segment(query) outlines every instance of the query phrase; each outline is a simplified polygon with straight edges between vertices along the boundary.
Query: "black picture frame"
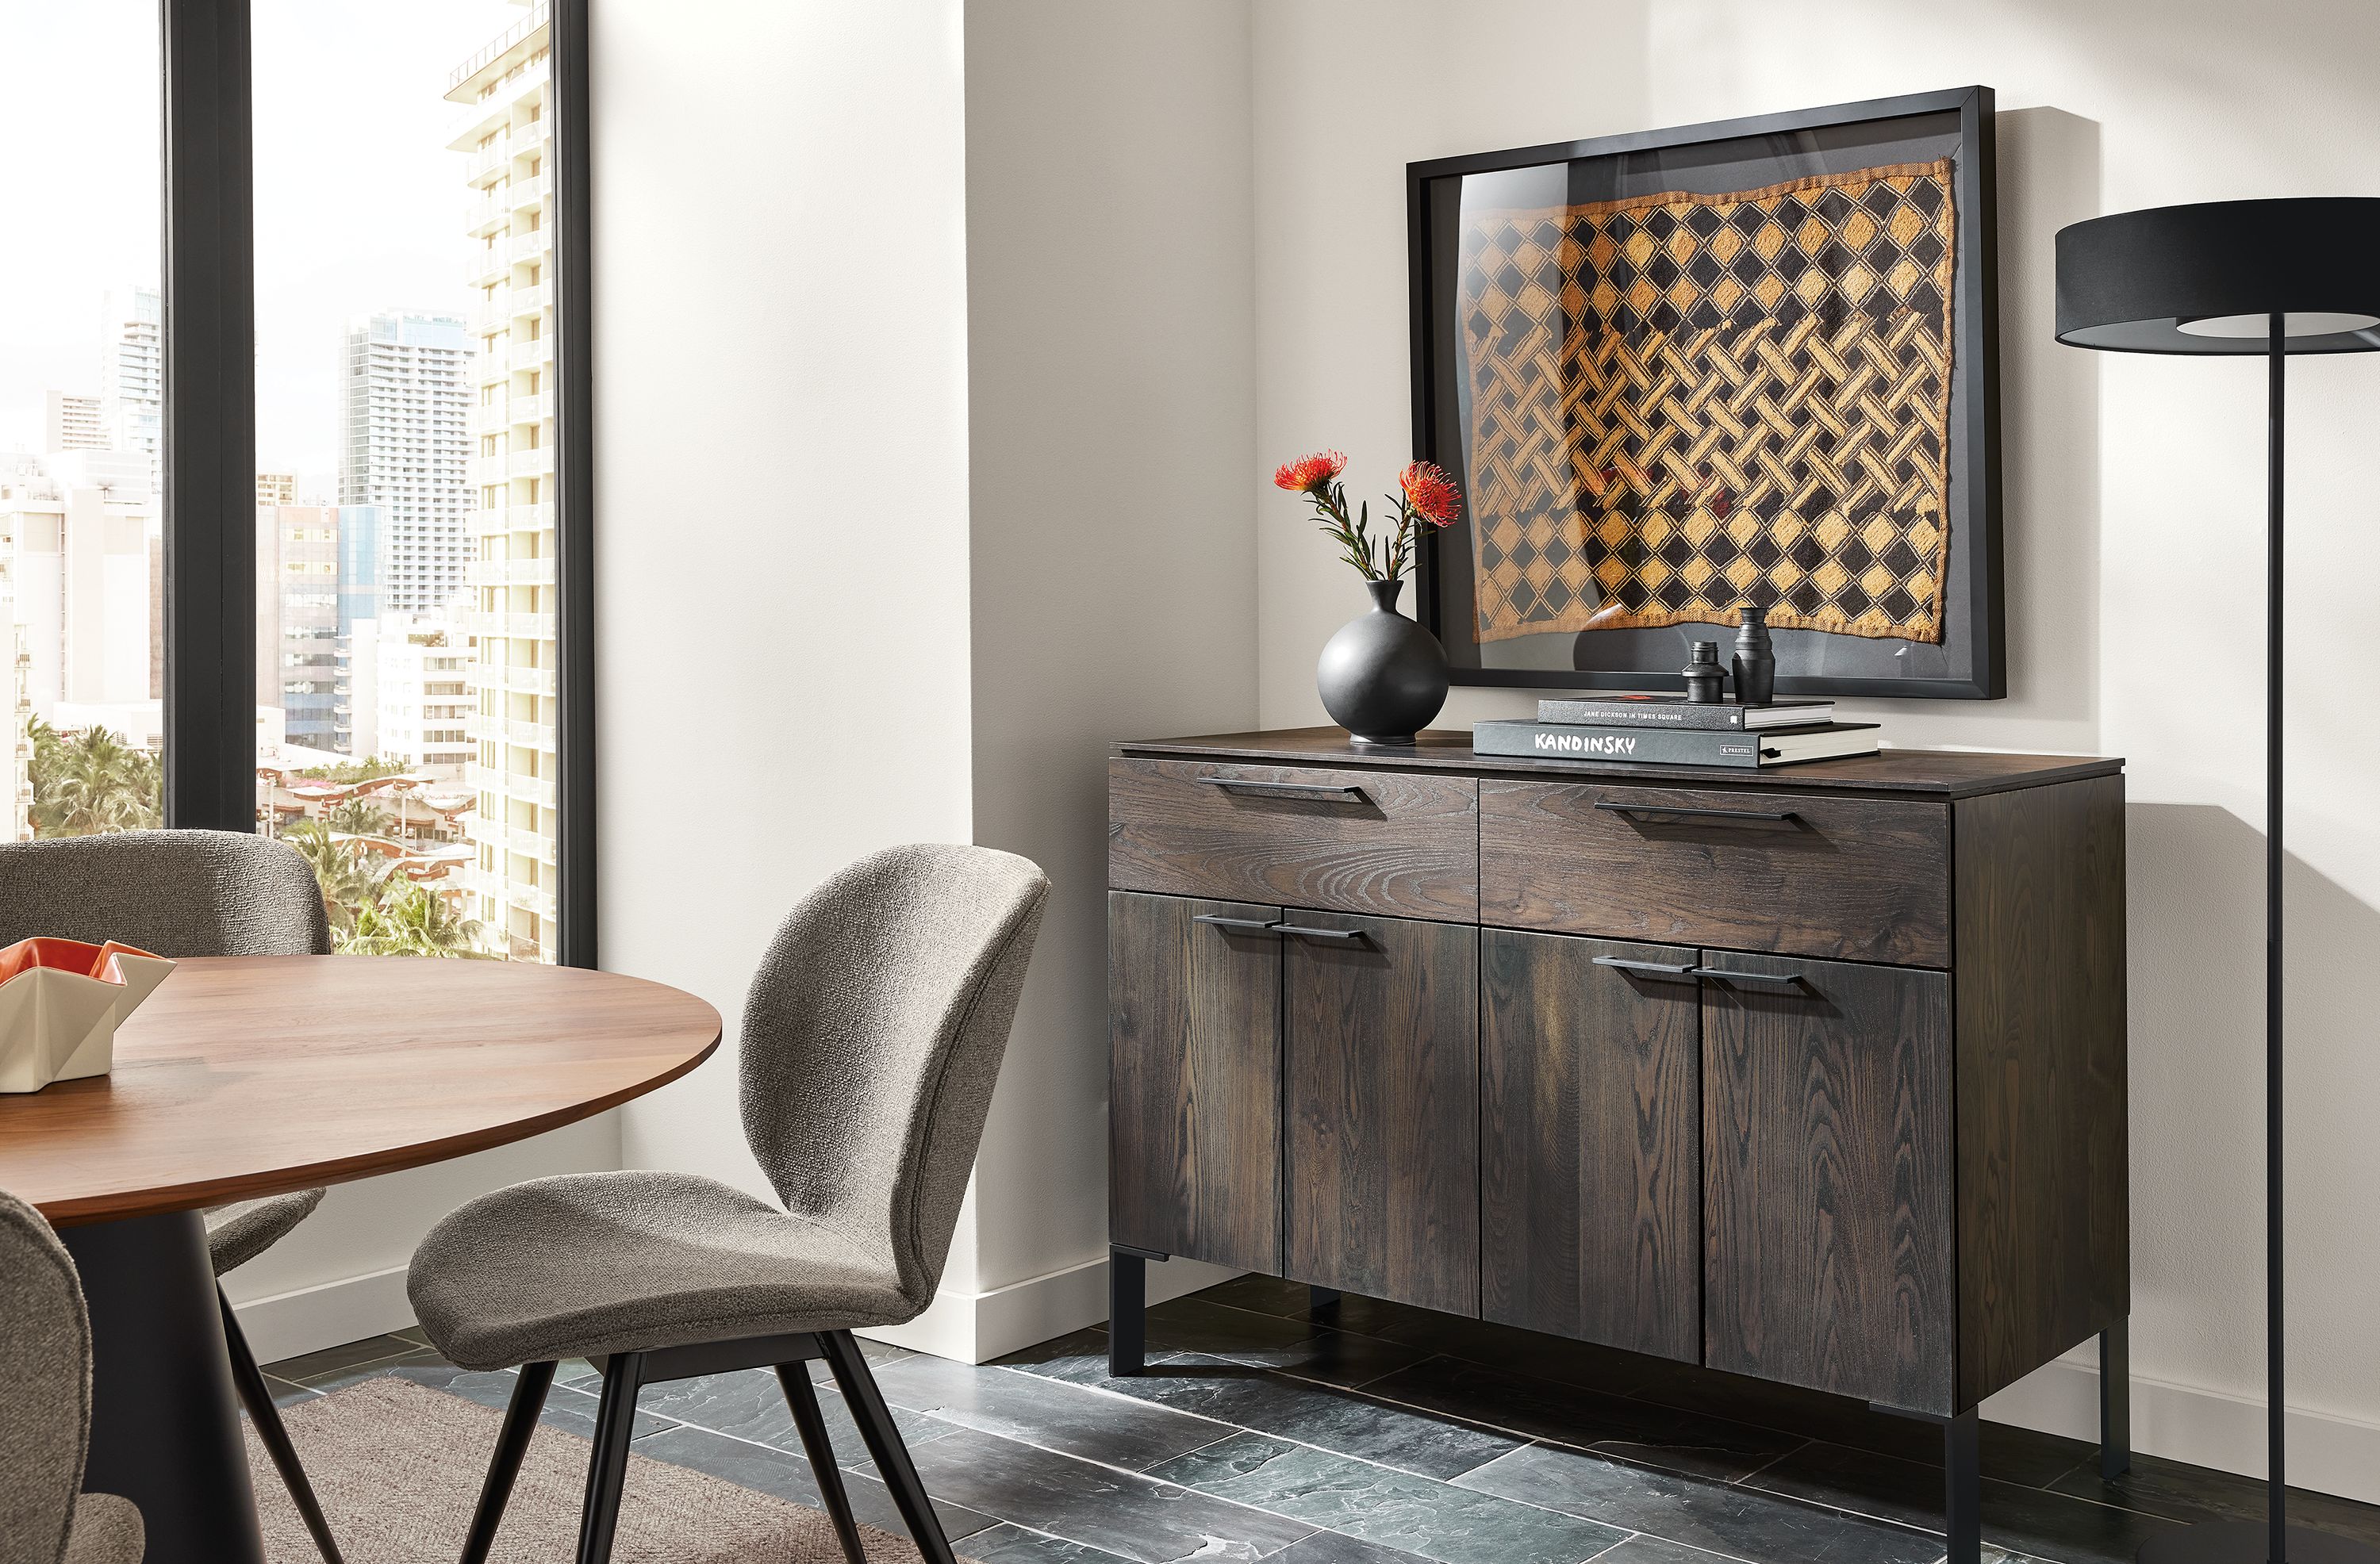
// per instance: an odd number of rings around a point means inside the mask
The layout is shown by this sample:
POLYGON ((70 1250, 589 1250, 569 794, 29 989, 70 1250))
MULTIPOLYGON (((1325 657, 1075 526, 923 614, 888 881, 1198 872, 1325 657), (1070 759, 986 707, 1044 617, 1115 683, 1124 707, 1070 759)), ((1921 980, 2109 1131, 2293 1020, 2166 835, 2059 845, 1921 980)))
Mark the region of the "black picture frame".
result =
MULTIPOLYGON (((1743 118, 1408 164, 1407 179, 1414 451, 1461 479, 1465 472, 1456 388, 1451 252, 1464 177, 1602 159, 1632 182, 1622 194, 1674 189, 1712 195, 1822 172, 1898 161, 1885 148, 1926 139, 1948 149, 1957 223, 1951 310, 1952 376, 1943 642, 1939 645, 1776 629, 1779 695, 1950 699, 1998 699, 2007 694, 2002 551, 1994 91, 1972 86, 1743 118), (1692 176, 1696 158, 1714 170, 1706 189, 1692 176)), ((1686 637, 1729 641, 1732 632, 1718 624, 1585 632, 1573 637, 1633 637, 1595 642, 1599 667, 1486 667, 1472 625, 1469 518, 1423 540, 1418 553, 1416 617, 1445 644, 1455 685, 1542 689, 1682 690, 1686 637), (1464 601, 1446 601, 1458 583, 1464 601)))

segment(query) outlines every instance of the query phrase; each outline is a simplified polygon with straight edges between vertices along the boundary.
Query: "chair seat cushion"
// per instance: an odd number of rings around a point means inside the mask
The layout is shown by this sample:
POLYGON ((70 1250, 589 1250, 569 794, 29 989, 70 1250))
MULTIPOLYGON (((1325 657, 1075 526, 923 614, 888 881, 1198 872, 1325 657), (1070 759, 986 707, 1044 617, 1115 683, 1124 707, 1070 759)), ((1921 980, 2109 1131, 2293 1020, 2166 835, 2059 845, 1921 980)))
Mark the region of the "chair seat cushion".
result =
POLYGON ((683 1173, 628 1170, 557 1176, 517 1183, 467 1203, 436 1225, 415 1252, 407 1289, 419 1323, 439 1352, 458 1366, 480 1369, 772 1334, 832 1330, 901 1323, 925 1305, 902 1294, 892 1256, 713 1180, 683 1173))
POLYGON ((211 1262, 216 1275, 221 1276, 263 1253, 282 1239, 319 1206, 326 1191, 317 1188, 212 1207, 203 1212, 211 1262))
POLYGON ((85 1493, 76 1498, 71 1527, 60 1564, 139 1564, 143 1556, 145 1540, 143 1520, 139 1509, 129 1500, 113 1494, 85 1493))

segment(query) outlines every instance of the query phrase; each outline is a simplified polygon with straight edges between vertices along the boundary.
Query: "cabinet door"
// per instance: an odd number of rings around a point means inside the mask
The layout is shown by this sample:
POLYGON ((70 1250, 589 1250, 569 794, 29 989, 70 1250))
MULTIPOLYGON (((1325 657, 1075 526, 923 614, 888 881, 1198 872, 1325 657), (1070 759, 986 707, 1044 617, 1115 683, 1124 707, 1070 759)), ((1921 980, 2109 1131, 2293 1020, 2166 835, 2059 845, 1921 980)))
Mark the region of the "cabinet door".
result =
POLYGON ((1696 980, 1658 967, 1692 968, 1697 950, 1488 929, 1481 935, 1482 1311, 1487 1319, 1688 1362, 1701 1358, 1699 1000, 1696 980))
POLYGON ((1279 908, 1111 891, 1110 896, 1111 1231, 1114 1243, 1270 1273, 1281 1269, 1281 940, 1272 934, 1199 919, 1226 917, 1260 925, 1280 918, 1279 908))
POLYGON ((1292 909, 1289 923, 1319 933, 1284 936, 1287 1159, 1286 1274, 1293 1279, 1464 1315, 1478 1313, 1476 927, 1318 913, 1292 909))
POLYGON ((1928 1412, 1949 1413, 1954 1395, 1950 1046, 1948 976, 1929 971, 1707 952, 1704 969, 1742 972, 1742 978, 1706 977, 1703 984, 1706 1361, 1709 1365, 1928 1412))

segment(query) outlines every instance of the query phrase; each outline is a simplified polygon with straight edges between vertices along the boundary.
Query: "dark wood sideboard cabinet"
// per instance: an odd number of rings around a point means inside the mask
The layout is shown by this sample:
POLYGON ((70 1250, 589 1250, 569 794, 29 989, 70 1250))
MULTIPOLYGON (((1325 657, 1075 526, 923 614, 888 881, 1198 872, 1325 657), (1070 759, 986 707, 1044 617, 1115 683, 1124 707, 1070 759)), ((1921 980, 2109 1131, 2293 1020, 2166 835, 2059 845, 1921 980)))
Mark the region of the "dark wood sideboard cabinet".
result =
POLYGON ((1756 772, 1475 757, 1464 734, 1428 733, 1412 746, 1370 746, 1326 728, 1127 744, 1111 759, 1109 830, 1112 1371, 1141 1370, 1146 1262, 1183 1256, 1854 1398, 1941 1425, 1951 1559, 1978 1551, 1975 1407, 1983 1399, 2095 1335, 2102 1362, 2103 1466, 2128 1462, 2125 1327, 2129 1307, 2123 774, 2117 759, 1904 750, 1756 772))

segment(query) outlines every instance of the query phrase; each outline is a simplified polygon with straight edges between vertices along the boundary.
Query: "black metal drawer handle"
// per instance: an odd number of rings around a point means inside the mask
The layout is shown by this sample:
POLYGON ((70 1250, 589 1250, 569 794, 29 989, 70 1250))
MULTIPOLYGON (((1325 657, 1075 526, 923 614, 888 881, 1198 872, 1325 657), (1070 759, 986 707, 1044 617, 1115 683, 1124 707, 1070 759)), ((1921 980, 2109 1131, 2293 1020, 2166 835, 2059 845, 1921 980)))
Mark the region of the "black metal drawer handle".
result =
POLYGON ((1286 782, 1213 776, 1200 776, 1191 780, 1200 784, 1216 786, 1229 791, 1254 793, 1265 795, 1341 802, 1365 803, 1369 801, 1360 786, 1286 782))
POLYGON ((1337 929, 1282 924, 1273 925, 1274 931, 1281 935, 1310 939, 1361 943, 1368 940, 1367 931, 1360 929, 1337 929))
POLYGON ((1281 926, 1275 920, 1243 918, 1214 915, 1194 915, 1192 921, 1231 930, 1247 932, 1279 933, 1281 926))
POLYGON ((1764 811, 1691 806, 1677 806, 1603 801, 1592 806, 1597 809, 1633 817, 1646 816, 1686 817, 1720 822, 1769 825, 1798 822, 1800 818, 1793 810, 1764 811))
POLYGON ((1667 964, 1617 957, 1599 956, 1592 959, 1595 964, 1627 972, 1666 976, 1694 976, 1699 972, 1696 964, 1667 964))
POLYGON ((1805 977, 1796 974, 1767 974, 1698 967, 1694 970, 1696 977, 1779 985, 1807 990, 1809 986, 1805 977))

